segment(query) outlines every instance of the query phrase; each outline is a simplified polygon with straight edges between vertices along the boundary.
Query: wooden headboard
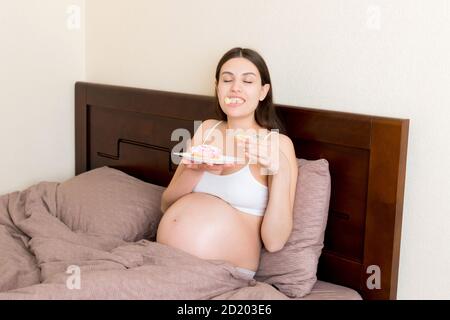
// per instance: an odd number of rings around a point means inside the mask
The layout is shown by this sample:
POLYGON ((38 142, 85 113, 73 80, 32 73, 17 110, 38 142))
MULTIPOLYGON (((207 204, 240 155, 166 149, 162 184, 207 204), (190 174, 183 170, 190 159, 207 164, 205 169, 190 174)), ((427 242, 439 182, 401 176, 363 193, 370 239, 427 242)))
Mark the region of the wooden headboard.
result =
MULTIPOLYGON (((295 146, 297 157, 310 160, 324 158, 329 161, 332 185, 329 215, 325 238, 325 246, 319 263, 318 279, 356 289, 364 299, 396 299, 406 160, 409 120, 399 119, 278 105, 277 109, 295 146), (378 278, 381 288, 373 288, 378 278)), ((179 141, 171 141, 171 132, 178 128, 184 128, 194 134, 194 121, 215 117, 213 97, 80 82, 76 82, 75 89, 76 174, 104 166, 113 167, 150 183, 167 187, 177 167, 171 163, 170 151, 179 141)))

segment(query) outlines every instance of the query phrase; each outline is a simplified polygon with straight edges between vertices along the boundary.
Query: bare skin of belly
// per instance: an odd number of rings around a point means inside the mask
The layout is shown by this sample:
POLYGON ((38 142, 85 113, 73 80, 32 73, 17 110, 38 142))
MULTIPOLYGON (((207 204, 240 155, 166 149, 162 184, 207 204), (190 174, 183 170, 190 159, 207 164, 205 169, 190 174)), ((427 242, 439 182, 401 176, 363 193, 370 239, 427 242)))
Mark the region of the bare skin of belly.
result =
POLYGON ((261 245, 260 230, 262 217, 242 212, 234 208, 220 198, 204 193, 190 193, 179 199, 167 209, 160 222, 157 233, 157 242, 177 248, 203 259, 210 260, 225 260, 236 266, 254 271, 258 269, 261 245))

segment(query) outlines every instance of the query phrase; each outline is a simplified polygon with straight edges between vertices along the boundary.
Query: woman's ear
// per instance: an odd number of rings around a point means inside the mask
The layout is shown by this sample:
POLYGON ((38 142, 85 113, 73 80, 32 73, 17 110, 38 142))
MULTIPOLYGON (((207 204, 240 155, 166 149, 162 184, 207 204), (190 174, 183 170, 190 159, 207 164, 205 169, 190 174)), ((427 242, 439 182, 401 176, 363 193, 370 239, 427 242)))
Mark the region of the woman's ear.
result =
POLYGON ((266 84, 263 86, 262 87, 259 101, 263 101, 267 95, 270 88, 270 84, 266 84))

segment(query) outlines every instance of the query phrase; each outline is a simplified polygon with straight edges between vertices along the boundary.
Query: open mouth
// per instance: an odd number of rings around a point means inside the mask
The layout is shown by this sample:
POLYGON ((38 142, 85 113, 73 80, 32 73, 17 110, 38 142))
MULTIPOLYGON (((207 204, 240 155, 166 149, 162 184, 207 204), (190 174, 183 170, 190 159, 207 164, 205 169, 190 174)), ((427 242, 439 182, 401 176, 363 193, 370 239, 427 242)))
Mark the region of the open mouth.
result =
POLYGON ((237 97, 225 97, 224 101, 226 105, 231 106, 237 106, 242 104, 246 101, 244 99, 237 97))

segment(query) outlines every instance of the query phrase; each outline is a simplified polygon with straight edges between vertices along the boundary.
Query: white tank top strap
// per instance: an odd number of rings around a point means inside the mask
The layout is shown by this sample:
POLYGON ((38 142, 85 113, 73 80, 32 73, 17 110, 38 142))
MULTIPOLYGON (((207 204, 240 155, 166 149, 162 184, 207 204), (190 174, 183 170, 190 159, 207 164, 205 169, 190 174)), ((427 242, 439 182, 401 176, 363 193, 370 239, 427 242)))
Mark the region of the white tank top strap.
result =
POLYGON ((210 129, 207 130, 209 130, 207 135, 204 139, 202 143, 203 145, 206 142, 210 135, 220 123, 224 122, 222 120, 218 122, 210 129))
POLYGON ((273 133, 275 131, 270 131, 264 138, 264 140, 268 138, 267 137, 273 133))

